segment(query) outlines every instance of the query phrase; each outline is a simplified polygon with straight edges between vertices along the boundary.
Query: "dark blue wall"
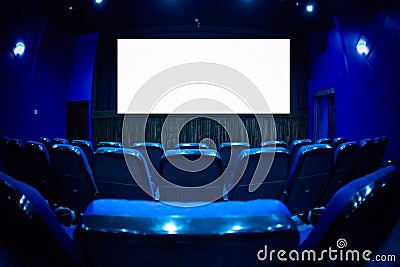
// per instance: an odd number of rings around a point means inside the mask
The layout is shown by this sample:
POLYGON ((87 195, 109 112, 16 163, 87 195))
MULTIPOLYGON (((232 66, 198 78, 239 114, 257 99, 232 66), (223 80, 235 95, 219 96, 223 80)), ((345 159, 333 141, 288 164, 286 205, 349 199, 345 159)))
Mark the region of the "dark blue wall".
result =
POLYGON ((1 60, 0 65, 0 135, 4 135, 25 140, 33 140, 40 136, 52 137, 66 137, 66 101, 90 100, 95 48, 97 40, 97 34, 76 37, 70 34, 50 19, 22 6, 18 10, 13 8, 7 9, 14 13, 3 19, 6 26, 6 34, 1 37, 0 56, 1 60), (22 57, 16 58, 11 53, 13 45, 19 40, 24 40, 26 51, 22 57), (33 114, 36 108, 37 115, 33 114))
POLYGON ((336 93, 336 136, 343 136, 351 140, 359 141, 365 138, 372 138, 386 134, 389 138, 389 145, 386 158, 397 159, 400 154, 400 147, 399 143, 400 131, 399 119, 400 115, 400 78, 398 65, 400 61, 399 12, 392 11, 384 12, 367 17, 358 18, 347 16, 335 17, 325 29, 310 38, 309 47, 312 80, 309 83, 309 135, 313 138, 313 109, 312 92, 333 87, 336 93), (356 46, 361 36, 367 37, 370 52, 367 56, 358 54, 356 46))

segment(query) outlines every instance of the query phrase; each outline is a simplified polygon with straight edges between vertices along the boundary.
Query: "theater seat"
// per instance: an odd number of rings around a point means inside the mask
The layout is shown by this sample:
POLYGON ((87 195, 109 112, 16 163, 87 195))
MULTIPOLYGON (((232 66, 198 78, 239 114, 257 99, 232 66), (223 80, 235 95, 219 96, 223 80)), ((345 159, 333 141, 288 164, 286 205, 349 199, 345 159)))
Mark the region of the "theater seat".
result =
POLYGON ((123 144, 120 142, 104 141, 99 142, 96 146, 96 150, 101 147, 108 147, 123 148, 123 144))
POLYGON ((100 197, 105 198, 139 199, 154 199, 155 191, 145 159, 139 151, 134 149, 122 148, 103 147, 96 150, 94 157, 94 178, 100 194, 100 197))
POLYGON ((52 203, 56 203, 56 188, 53 179, 51 175, 49 154, 45 145, 39 142, 29 141, 24 144, 24 161, 25 177, 28 184, 29 184, 39 191, 43 197, 52 203))
POLYGON ((177 149, 207 149, 210 147, 207 144, 203 143, 179 143, 174 147, 177 149))
POLYGON ((342 144, 347 142, 347 139, 344 137, 337 137, 335 138, 334 138, 332 142, 332 146, 334 151, 342 144))
POLYGON ((52 145, 51 143, 52 143, 50 139, 45 137, 39 137, 37 140, 37 142, 39 142, 45 145, 48 151, 50 151, 50 149, 52 145))
MULTIPOLYGON (((398 205, 393 205, 400 202, 400 178, 398 170, 393 166, 388 166, 368 175, 353 181, 349 183, 336 192, 324 211, 313 229, 302 234, 303 240, 299 247, 299 251, 310 250, 314 250, 320 255, 321 251, 330 247, 339 252, 340 248, 345 252, 358 250, 360 259, 359 261, 350 261, 346 262, 337 260, 332 263, 327 256, 324 261, 313 262, 313 266, 332 266, 335 262, 336 266, 364 266, 365 262, 362 258, 362 252, 369 250, 374 253, 388 235, 399 220, 400 209, 398 205)), ((303 266, 309 266, 309 262, 303 266)), ((371 258, 371 254, 366 255, 371 258)))
POLYGON ((375 145, 372 139, 365 139, 360 142, 359 155, 359 161, 358 163, 356 177, 361 177, 365 175, 374 171, 374 165, 375 149, 375 145))
POLYGON ((379 169, 381 167, 385 154, 388 143, 388 138, 385 136, 381 136, 383 137, 378 137, 374 139, 374 143, 375 149, 374 147, 373 166, 372 168, 374 171, 379 169))
POLYGON ((11 255, 15 256, 20 264, 16 265, 9 265, 5 262, 0 263, 1 266, 24 266, 41 267, 64 266, 80 266, 80 261, 77 250, 70 234, 72 231, 60 225, 53 212, 44 198, 32 187, 22 182, 16 180, 0 172, 0 212, 1 216, 0 225, 0 242, 4 244, 11 255))
POLYGON ((299 150, 302 146, 311 145, 312 143, 313 142, 309 139, 301 139, 299 140, 295 140, 291 143, 289 152, 291 160, 291 164, 290 165, 292 166, 295 160, 299 150))
POLYGON ((86 140, 74 140, 72 141, 72 145, 74 145, 80 147, 84 153, 92 170, 93 170, 93 160, 94 150, 93 146, 91 142, 86 140))
POLYGON ((331 146, 324 144, 315 144, 301 147, 294 162, 285 186, 285 190, 282 196, 282 199, 294 216, 296 214, 306 213, 317 206, 321 192, 332 170, 333 158, 333 151, 331 146))
POLYGON ((329 201, 335 192, 343 186, 355 178, 358 160, 359 152, 359 145, 355 142, 347 142, 340 145, 336 150, 334 156, 334 160, 333 169, 331 174, 325 185, 324 192, 320 201, 319 206, 325 206, 329 201))
POLYGON ((50 153, 50 160, 51 172, 57 187, 59 194, 59 198, 61 205, 65 206, 79 213, 83 211, 90 202, 98 196, 98 191, 91 170, 84 153, 79 147, 70 145, 59 144, 52 146, 50 153))
POLYGON ((286 149, 279 147, 269 147, 267 148, 256 148, 244 150, 242 151, 237 160, 233 172, 232 179, 229 183, 228 188, 230 189, 228 195, 228 200, 272 199, 279 199, 281 195, 289 173, 289 165, 290 159, 289 154, 286 149), (251 187, 258 187, 254 192, 250 192, 251 187))
POLYGON ((226 142, 219 145, 218 150, 219 153, 221 158, 223 169, 224 171, 228 166, 229 165, 233 165, 236 161, 241 151, 245 149, 250 149, 250 144, 247 142, 226 142))
POLYGON ((10 138, 5 136, 0 138, 0 171, 5 171, 4 162, 4 155, 5 157, 7 143, 9 142, 10 138))
POLYGON ((316 144, 325 144, 332 145, 332 140, 329 138, 320 138, 322 139, 318 139, 316 142, 316 144))
POLYGON ((286 142, 284 141, 263 141, 265 142, 261 142, 260 145, 261 148, 274 147, 281 147, 287 149, 288 149, 288 146, 286 142))
POLYGON ((210 267, 219 266, 265 266, 269 263, 279 267, 282 263, 277 261, 269 262, 259 260, 264 258, 265 250, 293 249, 298 243, 298 232, 290 217, 290 213, 282 203, 276 200, 256 200, 244 202, 239 201, 223 202, 214 202, 202 206, 189 208, 174 206, 161 202, 117 200, 103 200, 93 201, 86 210, 74 233, 74 238, 87 266, 172 266, 176 267, 193 266, 206 266, 210 267))
POLYGON ((223 195, 224 179, 218 179, 222 173, 222 163, 218 152, 211 149, 184 149, 182 150, 167 150, 162 157, 160 163, 160 173, 164 180, 157 185, 160 189, 160 199, 164 201, 211 201, 217 194, 221 199, 223 195), (204 187, 203 190, 196 189, 196 187, 204 187), (177 184, 179 188, 175 186, 177 184))
POLYGON ((16 139, 12 139, 8 141, 8 142, 5 149, 4 161, 4 165, 6 173, 12 177, 18 179, 18 180, 22 180, 24 179, 23 156, 23 148, 24 144, 22 140, 16 139))
POLYGON ((53 138, 51 142, 52 145, 59 144, 69 144, 68 140, 64 138, 53 138))
POLYGON ((140 151, 145 159, 149 167, 151 163, 154 167, 156 171, 159 171, 160 161, 162 156, 164 152, 164 148, 163 148, 162 144, 154 142, 140 142, 132 144, 132 148, 140 151))

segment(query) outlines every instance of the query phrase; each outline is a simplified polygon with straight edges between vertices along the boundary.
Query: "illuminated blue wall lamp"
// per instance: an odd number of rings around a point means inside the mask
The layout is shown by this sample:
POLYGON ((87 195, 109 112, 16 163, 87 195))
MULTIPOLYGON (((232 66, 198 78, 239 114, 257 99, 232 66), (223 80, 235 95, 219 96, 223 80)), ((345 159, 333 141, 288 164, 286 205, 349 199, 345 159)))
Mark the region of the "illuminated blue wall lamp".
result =
POLYGON ((14 55, 17 56, 21 56, 23 55, 25 50, 25 46, 23 42, 17 42, 13 50, 14 55))
POLYGON ((368 49, 367 42, 365 40, 361 39, 360 39, 357 44, 357 50, 360 55, 366 55, 364 56, 368 55, 369 51, 369 47, 368 49))

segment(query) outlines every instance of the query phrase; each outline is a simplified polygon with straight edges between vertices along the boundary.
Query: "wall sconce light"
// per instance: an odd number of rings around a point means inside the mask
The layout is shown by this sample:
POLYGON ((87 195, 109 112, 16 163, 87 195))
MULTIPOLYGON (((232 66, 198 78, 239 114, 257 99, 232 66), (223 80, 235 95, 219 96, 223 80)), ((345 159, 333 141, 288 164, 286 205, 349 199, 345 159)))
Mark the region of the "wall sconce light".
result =
POLYGON ((369 52, 369 48, 367 44, 367 40, 365 38, 361 38, 358 42, 356 46, 357 48, 357 50, 360 55, 364 55, 367 56, 369 52))
POLYGON ((22 41, 18 41, 20 42, 17 42, 13 50, 14 55, 17 56, 21 56, 23 55, 25 50, 25 46, 23 42, 22 41))

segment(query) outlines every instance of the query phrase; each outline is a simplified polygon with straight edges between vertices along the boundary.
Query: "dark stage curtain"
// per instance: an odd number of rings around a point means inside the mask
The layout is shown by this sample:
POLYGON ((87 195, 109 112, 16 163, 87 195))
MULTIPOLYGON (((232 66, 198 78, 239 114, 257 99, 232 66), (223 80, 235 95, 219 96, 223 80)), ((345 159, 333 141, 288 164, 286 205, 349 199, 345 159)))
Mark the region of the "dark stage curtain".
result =
MULTIPOLYGON (((100 33, 98 43, 93 82, 93 120, 92 127, 94 144, 100 141, 123 141, 125 146, 129 146, 136 141, 161 142, 161 130, 163 130, 163 135, 166 139, 167 148, 172 147, 178 142, 198 142, 206 138, 211 139, 218 146, 221 142, 232 141, 245 141, 247 136, 252 147, 257 147, 261 141, 276 139, 288 142, 298 139, 307 138, 308 132, 308 97, 307 93, 308 67, 303 40, 291 40, 291 115, 261 115, 256 117, 252 115, 239 115, 240 120, 234 115, 213 115, 211 120, 202 114, 191 120, 189 115, 150 115, 147 119, 146 115, 138 115, 125 117, 116 113, 117 105, 117 35, 107 33, 100 33), (178 126, 186 122, 179 132, 178 126), (244 128, 239 127, 243 124, 244 128)), ((181 33, 156 34, 157 38, 170 37, 183 38, 187 35, 186 31, 181 33)), ((230 38, 269 38, 264 36, 232 33, 230 38)), ((218 34, 202 32, 202 37, 218 38, 218 34)), ((154 36, 143 34, 138 38, 154 38, 154 36)), ((229 33, 225 32, 222 37, 230 37, 229 33)))

